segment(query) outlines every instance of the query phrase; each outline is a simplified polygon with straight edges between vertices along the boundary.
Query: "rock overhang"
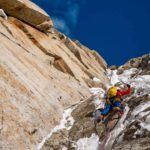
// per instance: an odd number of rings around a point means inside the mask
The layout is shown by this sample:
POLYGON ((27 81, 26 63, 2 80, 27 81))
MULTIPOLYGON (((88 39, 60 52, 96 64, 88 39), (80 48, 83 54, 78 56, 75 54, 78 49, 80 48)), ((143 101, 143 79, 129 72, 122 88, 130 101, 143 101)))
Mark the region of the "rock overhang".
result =
POLYGON ((4 10, 8 15, 14 17, 23 21, 26 23, 27 23, 40 30, 40 31, 47 32, 53 25, 53 24, 52 20, 51 20, 49 15, 43 10, 32 2, 28 0, 1 0, 0 3, 0 8, 4 10))

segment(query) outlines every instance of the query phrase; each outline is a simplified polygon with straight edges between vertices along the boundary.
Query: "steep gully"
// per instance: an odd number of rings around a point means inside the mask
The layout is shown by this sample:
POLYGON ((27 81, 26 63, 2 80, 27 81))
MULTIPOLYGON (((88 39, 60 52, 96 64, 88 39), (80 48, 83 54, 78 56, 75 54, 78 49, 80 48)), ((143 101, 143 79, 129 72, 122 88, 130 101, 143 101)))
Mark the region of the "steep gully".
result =
MULTIPOLYGON (((101 150, 110 150, 116 138, 119 134, 124 128, 123 122, 124 122, 129 111, 129 107, 127 105, 125 108, 125 112, 124 114, 112 132, 108 132, 105 136, 102 142, 96 134, 92 134, 92 135, 89 139, 91 138, 91 140, 85 140, 85 138, 82 138, 77 141, 72 141, 70 142, 74 144, 74 148, 78 150, 92 150, 96 149, 101 150), (87 144, 88 146, 88 147, 86 146, 87 144), (97 140, 98 139, 100 140, 97 140), (96 142, 98 143, 95 143, 96 142)), ((42 149, 43 145, 50 139, 53 133, 58 132, 64 128, 68 130, 70 130, 72 127, 75 121, 73 117, 72 116, 73 111, 77 108, 81 106, 81 104, 85 102, 86 104, 86 101, 85 101, 77 104, 72 107, 65 110, 61 122, 60 120, 60 124, 53 129, 41 142, 37 147, 37 150, 38 150, 42 149), (69 122, 69 126, 68 124, 69 122)), ((95 106, 97 105, 103 107, 104 107, 104 101, 101 101, 98 99, 99 97, 104 98, 104 94, 105 92, 103 89, 99 88, 91 88, 90 90, 93 95, 93 97, 92 99, 95 104, 95 106)), ((110 77, 110 85, 107 85, 108 87, 115 84, 116 82, 120 82, 119 81, 118 77, 115 71, 110 71, 109 69, 108 74, 109 79, 110 77)), ((97 79, 97 82, 99 82, 99 79, 97 79)), ((66 147, 62 147, 65 149, 65 148, 67 149, 66 147)), ((91 121, 91 125, 92 127, 92 123, 91 121)), ((97 78, 93 79, 96 80, 96 79, 97 78)), ((64 138, 66 138, 65 136, 64 138)))
MULTIPOLYGON (((126 128, 128 128, 132 122, 136 121, 136 118, 139 113, 140 118, 141 117, 147 115, 148 115, 149 112, 144 111, 147 110, 150 106, 150 102, 148 101, 145 103, 138 104, 133 108, 129 110, 129 108, 127 104, 126 105, 124 114, 116 126, 111 132, 107 132, 102 141, 100 137, 99 139, 99 134, 101 135, 102 128, 99 124, 99 131, 98 136, 95 131, 91 128, 93 128, 93 124, 91 120, 87 120, 85 116, 90 112, 95 110, 98 106, 102 108, 103 106, 104 108, 104 100, 103 100, 105 92, 102 88, 91 88, 90 91, 93 95, 93 97, 92 98, 85 101, 72 107, 71 110, 66 110, 64 114, 65 114, 63 118, 66 118, 66 120, 72 120, 69 126, 67 125, 67 121, 61 121, 61 122, 58 128, 57 127, 53 130, 59 133, 59 130, 54 130, 56 129, 60 129, 59 127, 65 128, 70 131, 69 136, 70 137, 66 137, 62 136, 61 138, 67 138, 66 142, 67 141, 68 141, 73 145, 68 147, 68 145, 63 146, 58 148, 58 149, 69 150, 110 150, 113 148, 114 144, 121 134, 125 132, 126 128), (69 111, 69 113, 66 112, 69 111)), ((147 76, 138 76, 132 79, 132 75, 136 73, 137 69, 135 68, 134 68, 126 70, 123 74, 117 76, 117 71, 112 71, 108 70, 108 76, 110 80, 110 85, 107 85, 107 87, 113 85, 118 82, 124 82, 129 83, 133 87, 134 91, 131 95, 125 98, 124 99, 124 100, 126 104, 128 100, 131 100, 129 104, 133 101, 134 104, 133 96, 134 98, 134 95, 136 99, 140 98, 138 94, 138 92, 141 87, 143 88, 143 92, 140 93, 140 96, 147 94, 149 91, 149 75, 147 76)), ((49 139, 45 139, 40 148, 45 150, 46 149, 50 148, 55 149, 53 143, 53 142, 58 140, 58 145, 60 145, 59 140, 61 139, 55 139, 52 141, 49 139)), ((137 130, 134 136, 139 132, 142 133, 144 127, 146 130, 150 130, 149 125, 150 124, 146 124, 149 120, 147 116, 147 122, 141 122, 142 131, 137 130)), ((97 82, 101 81, 98 79, 94 78, 93 81, 97 82)), ((50 135, 52 135, 51 132, 50 135)))
MULTIPOLYGON (((115 128, 110 134, 110 135, 105 143, 104 147, 100 147, 100 149, 108 150, 113 149, 117 150, 121 148, 124 150, 125 149, 130 148, 131 150, 136 149, 140 149, 144 150, 145 149, 149 149, 149 145, 150 146, 148 141, 146 141, 146 137, 149 137, 150 125, 149 126, 150 119, 149 121, 150 115, 149 110, 150 106, 149 91, 150 87, 149 85, 150 79, 150 75, 145 75, 145 73, 141 75, 138 75, 138 72, 143 72, 145 71, 139 68, 132 68, 125 70, 122 74, 118 75, 117 76, 116 71, 110 72, 112 73, 111 80, 112 82, 115 81, 114 83, 119 81, 129 83, 132 87, 132 92, 129 97, 124 98, 125 103, 129 105, 129 108, 127 105, 126 107, 124 115, 120 120, 116 127, 115 128), (129 144, 123 144, 125 145, 121 144, 126 142, 131 144, 127 145, 129 144), (142 140, 146 142, 143 146, 142 141, 142 140), (133 144, 134 139, 136 139, 135 143, 133 144), (139 127, 135 127, 134 129, 134 125, 139 127), (118 143, 119 147, 117 145, 118 143)), ((148 73, 148 68, 147 71, 148 73)))
MULTIPOLYGON (((113 145, 115 141, 115 140, 120 133, 125 127, 124 122, 129 111, 129 108, 127 104, 126 104, 123 116, 122 117, 119 121, 116 126, 113 130, 114 131, 108 131, 105 135, 104 140, 103 138, 102 142, 100 138, 100 142, 101 141, 98 148, 98 150, 111 150, 113 145)), ((122 80, 120 80, 117 74, 117 73, 116 69, 115 71, 108 70, 108 76, 110 80, 110 85, 115 85, 117 83, 122 82, 122 80)))

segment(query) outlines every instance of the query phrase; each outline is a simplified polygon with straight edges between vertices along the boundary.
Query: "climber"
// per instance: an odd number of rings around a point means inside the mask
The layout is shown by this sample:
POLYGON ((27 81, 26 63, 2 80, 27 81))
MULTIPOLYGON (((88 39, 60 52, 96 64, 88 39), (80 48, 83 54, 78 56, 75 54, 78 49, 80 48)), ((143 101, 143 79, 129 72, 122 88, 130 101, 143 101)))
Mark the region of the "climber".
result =
POLYGON ((127 88, 128 88, 127 90, 123 90, 117 89, 118 88, 114 86, 114 87, 109 88, 109 89, 106 96, 106 104, 104 109, 102 110, 100 116, 99 114, 99 119, 102 121, 104 121, 104 117, 108 115, 111 110, 116 110, 120 112, 121 113, 123 113, 123 108, 121 100, 122 102, 122 96, 129 94, 130 94, 131 90, 131 88, 129 84, 126 84, 127 88))

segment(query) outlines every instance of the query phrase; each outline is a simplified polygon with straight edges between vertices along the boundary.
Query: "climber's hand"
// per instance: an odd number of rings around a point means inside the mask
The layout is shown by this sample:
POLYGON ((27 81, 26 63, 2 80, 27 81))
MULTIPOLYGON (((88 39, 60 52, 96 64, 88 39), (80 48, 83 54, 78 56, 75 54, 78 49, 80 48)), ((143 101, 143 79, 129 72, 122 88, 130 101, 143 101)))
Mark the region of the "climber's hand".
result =
POLYGON ((129 88, 132 87, 128 84, 125 85, 129 88))

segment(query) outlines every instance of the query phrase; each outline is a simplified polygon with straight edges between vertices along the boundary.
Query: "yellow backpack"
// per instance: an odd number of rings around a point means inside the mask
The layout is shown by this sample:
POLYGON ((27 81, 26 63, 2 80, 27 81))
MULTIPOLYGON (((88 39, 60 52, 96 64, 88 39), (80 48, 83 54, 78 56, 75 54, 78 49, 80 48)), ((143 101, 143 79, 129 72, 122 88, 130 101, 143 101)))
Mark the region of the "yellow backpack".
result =
POLYGON ((115 86, 110 88, 109 87, 107 95, 109 99, 110 98, 115 97, 117 93, 117 88, 115 86))

